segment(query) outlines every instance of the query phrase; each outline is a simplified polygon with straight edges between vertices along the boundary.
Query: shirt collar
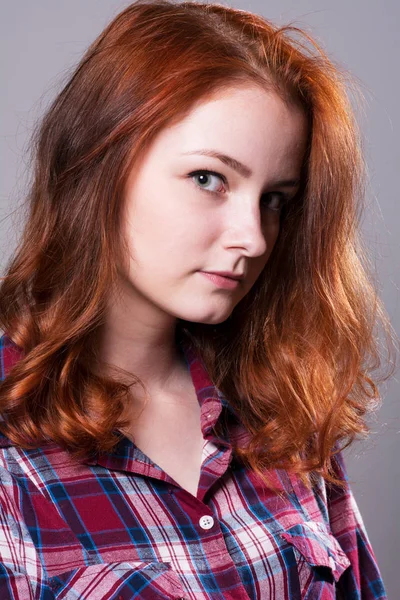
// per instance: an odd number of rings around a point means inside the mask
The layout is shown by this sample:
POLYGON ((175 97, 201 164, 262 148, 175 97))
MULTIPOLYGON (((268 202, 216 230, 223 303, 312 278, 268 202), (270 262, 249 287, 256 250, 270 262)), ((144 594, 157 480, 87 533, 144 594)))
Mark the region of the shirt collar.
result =
POLYGON ((188 369, 190 373, 200 406, 211 397, 215 400, 232 415, 236 416, 236 412, 230 404, 223 393, 215 386, 211 380, 204 363, 199 353, 194 347, 188 337, 183 337, 181 341, 181 345, 188 369))

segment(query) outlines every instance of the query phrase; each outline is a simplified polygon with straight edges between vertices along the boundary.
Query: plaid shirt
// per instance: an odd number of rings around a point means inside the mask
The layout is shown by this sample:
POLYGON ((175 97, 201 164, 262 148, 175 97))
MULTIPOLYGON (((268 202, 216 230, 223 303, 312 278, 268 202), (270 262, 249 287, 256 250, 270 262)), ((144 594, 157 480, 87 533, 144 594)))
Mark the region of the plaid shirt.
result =
MULTIPOLYGON (((233 457, 230 440, 245 436, 244 430, 225 398, 210 380, 202 362, 188 343, 184 342, 184 353, 201 408, 201 424, 204 440, 200 481, 196 497, 185 490, 125 436, 114 451, 80 463, 72 461, 68 453, 52 442, 33 450, 22 450, 0 434, 0 598, 17 600, 128 600, 134 598, 145 600, 177 599, 204 600, 276 600, 385 599, 386 595, 374 554, 348 482, 342 454, 338 454, 337 471, 348 483, 344 491, 326 484, 322 478, 311 492, 293 475, 281 470, 270 471, 274 481, 286 494, 274 494, 262 484, 256 475, 233 457), (226 437, 215 437, 211 429, 224 412, 226 437)), ((20 350, 4 335, 0 338, 1 380, 20 355, 20 350)))

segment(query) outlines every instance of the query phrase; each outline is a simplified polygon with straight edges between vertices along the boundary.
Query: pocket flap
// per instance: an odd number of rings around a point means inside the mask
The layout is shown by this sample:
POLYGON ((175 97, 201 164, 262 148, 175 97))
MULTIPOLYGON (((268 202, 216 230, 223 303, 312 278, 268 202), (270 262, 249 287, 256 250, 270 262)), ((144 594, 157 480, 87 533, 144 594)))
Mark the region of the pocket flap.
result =
POLYGON ((331 569, 335 581, 338 581, 343 572, 351 565, 350 561, 344 552, 336 539, 323 523, 311 521, 296 524, 280 534, 286 541, 297 549, 310 565, 314 567, 321 566, 327 567, 331 569))

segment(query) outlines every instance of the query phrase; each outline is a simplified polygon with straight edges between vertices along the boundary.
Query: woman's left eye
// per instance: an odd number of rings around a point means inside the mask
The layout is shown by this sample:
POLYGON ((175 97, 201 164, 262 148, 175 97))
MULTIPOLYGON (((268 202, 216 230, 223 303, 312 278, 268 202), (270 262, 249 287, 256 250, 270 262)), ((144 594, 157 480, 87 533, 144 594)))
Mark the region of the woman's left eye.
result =
POLYGON ((272 193, 263 194, 262 198, 265 198, 265 202, 262 202, 262 206, 271 210, 275 212, 279 212, 288 201, 288 197, 284 194, 279 192, 270 192, 272 193))
POLYGON ((218 193, 223 191, 218 183, 214 183, 212 186, 212 178, 219 180, 226 184, 226 178, 222 175, 218 173, 212 171, 206 170, 200 170, 192 172, 187 176, 190 178, 197 178, 198 183, 196 183, 197 187, 207 192, 214 193, 218 193), (215 189, 209 189, 205 186, 210 186, 215 189))

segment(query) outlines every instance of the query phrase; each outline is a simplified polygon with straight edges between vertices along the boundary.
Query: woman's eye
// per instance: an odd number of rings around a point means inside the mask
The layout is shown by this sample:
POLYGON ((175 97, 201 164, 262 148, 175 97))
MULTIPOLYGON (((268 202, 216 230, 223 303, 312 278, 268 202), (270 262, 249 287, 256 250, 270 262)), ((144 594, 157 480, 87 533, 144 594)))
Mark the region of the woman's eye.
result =
POLYGON ((261 204, 263 208, 267 208, 275 212, 279 212, 283 207, 287 203, 288 199, 286 195, 282 193, 278 192, 269 193, 263 194, 261 204))
POLYGON ((226 181, 225 177, 218 173, 206 170, 199 170, 189 174, 188 177, 194 179, 196 186, 205 191, 212 193, 219 193, 224 191, 224 189, 220 184, 221 180, 226 185, 226 181))

